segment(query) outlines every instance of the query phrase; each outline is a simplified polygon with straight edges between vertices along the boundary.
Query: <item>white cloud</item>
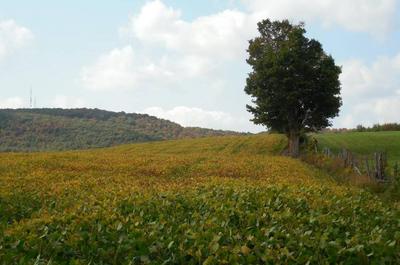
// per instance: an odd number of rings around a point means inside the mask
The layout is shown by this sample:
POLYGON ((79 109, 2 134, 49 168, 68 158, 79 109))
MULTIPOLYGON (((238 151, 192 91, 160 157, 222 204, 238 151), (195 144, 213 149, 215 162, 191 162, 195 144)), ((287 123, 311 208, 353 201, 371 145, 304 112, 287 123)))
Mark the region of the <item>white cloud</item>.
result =
POLYGON ((380 123, 396 122, 400 122, 400 96, 396 96, 398 97, 382 98, 377 100, 372 106, 375 113, 377 117, 377 121, 380 123))
POLYGON ((383 36, 391 30, 396 8, 396 0, 338 0, 242 0, 255 17, 261 18, 282 19, 287 18, 292 20, 309 22, 316 22, 321 23, 326 26, 332 26, 337 25, 347 30, 369 33, 375 36, 383 36))
POLYGON ((165 110, 159 107, 151 107, 144 110, 144 113, 148 113, 148 114, 177 122, 183 126, 201 126, 205 127, 211 123, 217 123, 221 122, 230 123, 233 121, 233 117, 226 113, 218 111, 207 111, 200 108, 192 108, 183 106, 179 106, 169 110, 165 110))
POLYGON ((262 127, 251 124, 248 117, 237 117, 229 113, 224 112, 220 111, 213 111, 205 110, 201 108, 181 106, 178 106, 168 110, 160 107, 151 107, 144 110, 141 112, 161 118, 173 121, 183 126, 199 127, 208 128, 230 130, 235 130, 246 131, 250 130, 256 132, 264 130, 262 127))
POLYGON ((343 85, 343 93, 344 97, 353 97, 364 98, 374 96, 382 96, 394 94, 400 86, 400 80, 399 76, 400 70, 400 53, 392 58, 386 57, 379 57, 371 66, 365 65, 361 60, 352 60, 348 61, 343 64, 343 73, 341 76, 341 81, 343 85))
POLYGON ((207 61, 202 58, 188 55, 178 60, 173 56, 164 55, 156 61, 151 61, 138 54, 134 54, 133 49, 130 45, 120 49, 114 49, 107 53, 101 56, 95 64, 83 68, 81 72, 81 79, 85 87, 94 90, 121 90, 150 87, 151 85, 160 84, 165 87, 172 82, 181 82, 186 79, 201 75, 207 73, 207 61))
POLYGON ((0 21, 0 60, 10 54, 14 52, 14 51, 23 47, 33 40, 33 33, 27 28, 20 26, 13 20, 6 20, 4 21, 0 21))
POLYGON ((135 74, 133 50, 128 46, 121 49, 115 49, 106 54, 101 56, 93 66, 83 68, 82 73, 82 82, 89 88, 100 90, 110 88, 125 88, 133 86, 136 80, 135 74))
POLYGON ((353 127, 360 123, 364 125, 371 125, 375 123, 396 122, 400 122, 400 95, 399 91, 400 83, 400 53, 392 58, 386 57, 377 58, 371 65, 367 65, 361 61, 357 60, 351 60, 343 64, 343 73, 341 76, 342 87, 343 87, 342 93, 345 111, 343 116, 337 119, 335 123, 336 127, 353 127))
POLYGON ((392 97, 381 97, 373 99, 365 100, 358 103, 353 104, 348 113, 338 118, 336 127, 340 127, 353 128, 360 124, 367 126, 371 126, 378 123, 380 124, 387 123, 400 122, 400 96, 394 96, 392 97))
POLYGON ((243 63, 246 57, 247 41, 256 34, 256 23, 260 20, 265 18, 280 19, 287 18, 298 21, 303 20, 309 23, 315 22, 327 25, 338 25, 349 30, 367 32, 376 35, 383 34, 389 31, 392 20, 394 16, 395 0, 356 0, 352 1, 342 0, 297 0, 242 0, 249 9, 245 11, 227 9, 214 14, 199 17, 191 21, 183 20, 181 11, 165 5, 161 0, 153 0, 144 4, 139 13, 132 16, 127 26, 120 28, 121 35, 130 37, 135 44, 135 49, 131 46, 115 49, 100 56, 95 64, 82 68, 82 80, 84 85, 89 88, 99 90, 131 89, 141 87, 161 85, 166 88, 167 84, 182 83, 183 79, 197 79, 201 82, 205 79, 216 78, 221 71, 230 63, 243 63))
POLYGON ((235 10, 226 10, 212 15, 199 17, 192 22, 184 21, 181 17, 181 12, 165 5, 161 0, 155 0, 144 5, 139 14, 135 16, 131 17, 129 25, 121 30, 131 34, 139 40, 146 43, 158 44, 167 49, 173 51, 183 54, 190 54, 200 56, 218 56, 219 59, 224 58, 237 58, 238 52, 244 51, 247 40, 242 36, 248 36, 248 17, 245 13, 235 10))
POLYGON ((218 76, 218 71, 222 69, 225 63, 239 59, 243 62, 250 34, 256 30, 255 23, 252 28, 246 14, 242 12, 233 10, 227 10, 213 15, 200 17, 191 22, 183 20, 180 11, 167 6, 159 0, 155 0, 145 4, 137 15, 131 17, 128 25, 120 29, 120 33, 131 37, 141 47, 136 47, 135 52, 131 46, 113 50, 101 56, 94 65, 83 68, 81 76, 84 85, 89 88, 99 90, 131 89, 159 85, 165 87, 188 80, 198 79, 203 81, 218 76))
POLYGON ((1 98, 0 101, 0 108, 12 108, 10 109, 20 108, 24 107, 24 102, 22 98, 18 97, 11 97, 2 100, 1 98))
POLYGON ((70 97, 63 95, 57 95, 51 102, 51 107, 58 108, 78 108, 85 107, 85 102, 83 99, 79 98, 70 97))

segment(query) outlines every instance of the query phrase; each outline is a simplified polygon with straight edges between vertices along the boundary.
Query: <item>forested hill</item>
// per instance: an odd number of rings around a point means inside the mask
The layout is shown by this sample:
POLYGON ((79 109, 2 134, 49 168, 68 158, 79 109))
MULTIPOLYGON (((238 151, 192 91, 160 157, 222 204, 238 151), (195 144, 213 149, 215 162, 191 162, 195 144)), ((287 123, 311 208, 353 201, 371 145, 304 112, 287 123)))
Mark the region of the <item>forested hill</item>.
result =
POLYGON ((113 112, 96 109, 18 109, 17 110, 5 109, 0 110, 0 151, 41 151, 82 149, 98 147, 106 147, 120 144, 149 141, 224 135, 239 134, 235 132, 189 127, 183 127, 176 123, 144 114, 130 114, 122 112, 113 112))

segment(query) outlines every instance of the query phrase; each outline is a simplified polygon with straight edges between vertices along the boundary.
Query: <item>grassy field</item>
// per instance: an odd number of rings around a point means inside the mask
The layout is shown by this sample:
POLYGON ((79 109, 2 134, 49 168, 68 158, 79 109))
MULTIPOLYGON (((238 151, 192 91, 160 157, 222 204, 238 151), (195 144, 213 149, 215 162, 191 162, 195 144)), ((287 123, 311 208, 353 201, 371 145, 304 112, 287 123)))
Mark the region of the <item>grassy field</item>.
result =
POLYGON ((285 138, 279 135, 219 137, 128 145, 105 149, 54 153, 0 154, 0 264, 261 264, 400 264, 400 205, 384 202, 374 195, 357 187, 340 185, 319 171, 297 160, 278 156, 286 144, 285 138))
POLYGON ((382 132, 357 132, 335 133, 329 133, 315 134, 312 136, 316 137, 321 147, 329 147, 335 152, 339 152, 342 148, 346 148, 356 153, 365 155, 372 154, 377 151, 383 151, 387 152, 389 164, 390 163, 400 162, 400 131, 390 132, 392 131, 386 131, 382 132))

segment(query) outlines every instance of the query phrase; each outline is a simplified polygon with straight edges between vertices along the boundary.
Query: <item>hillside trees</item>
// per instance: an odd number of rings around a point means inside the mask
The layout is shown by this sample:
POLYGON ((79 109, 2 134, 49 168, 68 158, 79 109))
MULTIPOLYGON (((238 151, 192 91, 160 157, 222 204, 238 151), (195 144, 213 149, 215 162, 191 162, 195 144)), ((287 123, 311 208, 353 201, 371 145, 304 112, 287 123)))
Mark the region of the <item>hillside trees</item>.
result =
POLYGON ((320 43, 316 40, 307 38, 305 34, 304 24, 293 25, 288 20, 278 21, 271 21, 267 19, 258 23, 259 36, 253 39, 249 43, 247 63, 252 67, 252 72, 248 76, 244 91, 252 97, 252 105, 247 105, 247 109, 254 115, 253 123, 266 125, 269 129, 286 134, 289 140, 289 154, 294 157, 299 156, 299 139, 301 134, 308 131, 315 131, 330 126, 330 119, 338 115, 341 104, 339 76, 341 72, 341 68, 335 64, 334 59, 325 53, 320 43))
POLYGON ((5 151, 46 151, 80 149, 105 147, 128 143, 196 137, 240 134, 233 132, 199 128, 183 127, 176 123, 144 114, 140 114, 119 112, 113 112, 95 109, 0 109, 0 152, 5 151))

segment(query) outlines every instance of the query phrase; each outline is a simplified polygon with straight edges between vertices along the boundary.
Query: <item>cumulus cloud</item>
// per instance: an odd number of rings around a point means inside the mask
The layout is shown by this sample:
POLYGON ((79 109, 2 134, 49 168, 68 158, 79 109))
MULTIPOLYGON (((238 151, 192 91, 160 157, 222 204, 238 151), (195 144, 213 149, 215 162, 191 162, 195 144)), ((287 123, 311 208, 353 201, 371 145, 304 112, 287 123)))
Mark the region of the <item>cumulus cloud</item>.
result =
POLYGON ((100 90, 110 90, 143 87, 150 83, 161 84, 165 87, 170 82, 180 83, 182 79, 211 78, 218 76, 218 72, 232 62, 243 63, 246 55, 247 40, 253 37, 256 33, 256 23, 261 19, 268 17, 274 19, 288 18, 297 21, 314 22, 343 27, 348 30, 366 32, 376 35, 383 34, 389 31, 394 14, 396 0, 357 0, 353 1, 341 0, 328 0, 324 1, 314 0, 242 0, 246 7, 246 11, 227 9, 217 13, 205 16, 201 16, 191 21, 183 20, 181 11, 168 6, 160 0, 154 0, 145 3, 138 13, 131 16, 128 24, 120 29, 121 35, 129 37, 136 44, 135 49, 131 46, 114 49, 100 56, 95 64, 82 68, 82 82, 88 88, 100 90))
POLYGON ((400 122, 400 96, 395 96, 393 97, 381 97, 374 99, 370 99, 362 101, 357 103, 353 103, 352 105, 346 113, 337 119, 336 125, 335 127, 353 128, 360 124, 367 126, 371 126, 378 123, 380 124, 387 123, 400 122))
POLYGON ((85 107, 85 102, 83 99, 79 98, 71 97, 63 95, 57 95, 51 102, 51 107, 58 108, 78 108, 85 107))
POLYGON ((292 20, 309 22, 316 22, 321 23, 326 26, 339 26, 347 30, 361 32, 365 32, 380 37, 389 32, 392 28, 396 7, 396 0, 354 0, 350 1, 346 0, 288 0, 241 0, 248 8, 253 15, 260 18, 268 17, 274 19, 280 19, 287 18, 292 20))
POLYGON ((4 21, 0 21, 0 60, 14 52, 14 51, 23 47, 29 43, 33 40, 33 33, 27 28, 19 25, 13 20, 6 20, 4 21))
POLYGON ((83 68, 81 75, 83 83, 86 87, 99 90, 143 87, 149 84, 161 84, 165 87, 167 85, 197 78, 205 79, 218 75, 218 69, 222 68, 224 63, 234 60, 244 60, 247 41, 252 32, 256 30, 255 26, 251 27, 246 13, 234 10, 227 10, 208 16, 203 16, 189 22, 182 19, 180 11, 167 6, 159 0, 155 0, 145 4, 137 15, 132 16, 127 26, 120 29, 120 33, 134 39, 136 44, 140 44, 135 53, 132 45, 124 48, 115 49, 99 57, 98 61, 93 65, 83 68))
POLYGON ((338 118, 335 124, 338 127, 353 127, 360 123, 366 125, 371 125, 375 123, 396 122, 400 122, 400 96, 399 92, 400 82, 400 53, 393 57, 382 57, 378 58, 370 65, 366 64, 359 60, 352 60, 348 61, 343 64, 343 73, 341 76, 343 101, 345 112, 343 117, 338 118))
POLYGON ((249 27, 247 14, 236 10, 226 10, 212 15, 200 17, 191 22, 185 21, 181 18, 181 12, 165 5, 161 0, 155 0, 144 5, 139 14, 135 16, 131 17, 129 25, 122 30, 131 34, 139 40, 144 42, 158 44, 167 49, 184 54, 194 54, 200 56, 217 56, 220 58, 234 58, 238 55, 238 51, 244 50, 244 46, 247 42, 243 36, 247 37, 247 30, 249 27))
POLYGON ((128 46, 121 49, 114 49, 107 54, 101 56, 95 64, 91 66, 83 68, 82 73, 82 82, 89 88, 103 90, 101 89, 114 88, 126 88, 135 85, 136 75, 134 67, 134 59, 132 47, 128 46))
POLYGON ((341 81, 343 85, 343 94, 345 98, 350 97, 364 98, 374 96, 388 96, 396 93, 396 91, 400 86, 400 80, 399 76, 400 70, 400 53, 392 58, 388 57, 381 57, 376 59, 371 65, 367 65, 359 60, 349 60, 343 64, 343 73, 341 76, 341 81))
POLYGON ((181 106, 178 106, 171 109, 166 109, 159 107, 153 107, 147 108, 141 112, 146 113, 150 115, 169 120, 173 121, 183 126, 210 128, 216 129, 235 130, 246 131, 250 130, 254 132, 261 131, 264 129, 260 126, 255 126, 251 124, 248 117, 238 117, 226 112, 220 111, 215 111, 205 110, 201 108, 181 106))
POLYGON ((1 99, 0 100, 0 108, 12 108, 10 109, 20 108, 24 107, 24 102, 22 98, 18 97, 9 97, 11 98, 1 99))
POLYGON ((101 56, 94 65, 83 67, 81 74, 81 79, 85 87, 94 90, 123 90, 148 87, 156 84, 164 86, 176 82, 181 82, 184 80, 205 74, 212 68, 204 58, 188 55, 178 59, 175 56, 165 55, 154 61, 148 60, 141 55, 134 53, 132 46, 129 45, 122 48, 116 48, 101 56))
POLYGON ((160 107, 151 107, 144 110, 143 112, 155 116, 174 121, 184 126, 200 126, 205 127, 211 123, 218 122, 230 123, 233 121, 233 117, 226 113, 219 111, 207 111, 200 108, 182 106, 178 106, 173 108, 169 110, 166 110, 160 107))

